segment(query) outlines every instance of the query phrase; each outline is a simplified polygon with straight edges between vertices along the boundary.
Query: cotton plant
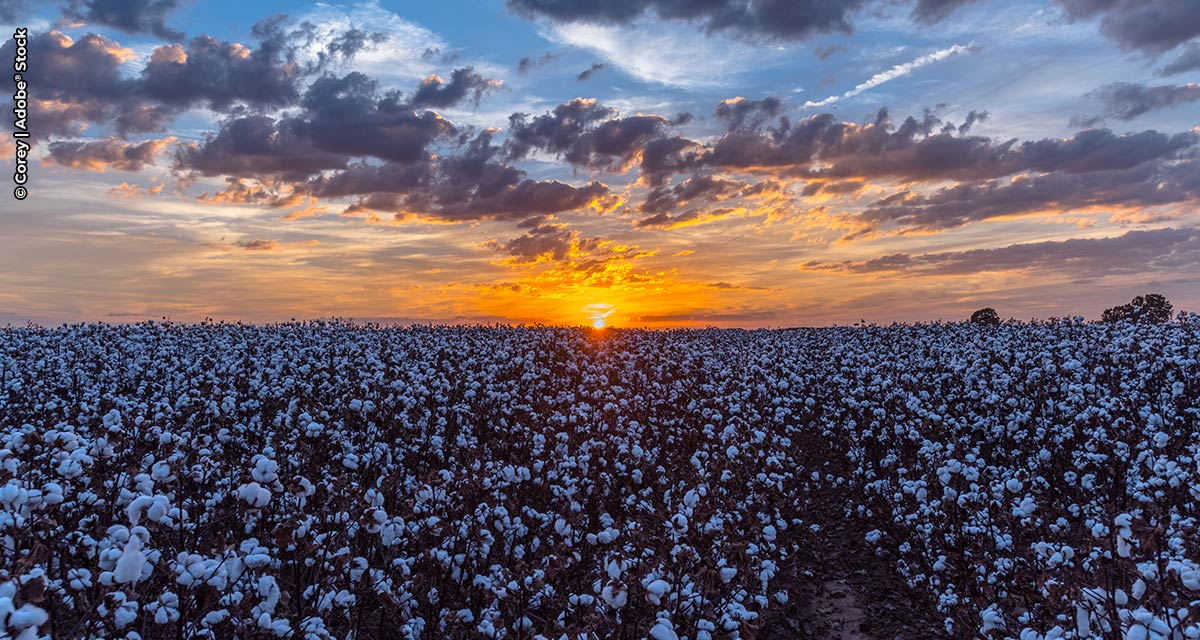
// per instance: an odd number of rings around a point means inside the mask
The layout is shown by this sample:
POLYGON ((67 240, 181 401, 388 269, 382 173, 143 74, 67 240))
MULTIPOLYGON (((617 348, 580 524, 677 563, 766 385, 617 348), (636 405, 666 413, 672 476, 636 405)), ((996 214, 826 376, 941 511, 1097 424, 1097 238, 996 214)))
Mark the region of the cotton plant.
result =
POLYGON ((1199 638, 1200 494, 1200 323, 1089 324, 1073 320, 988 328, 959 324, 860 326, 798 331, 613 331, 604 335, 553 327, 414 327, 404 330, 338 322, 172 325, 150 323, 7 329, 0 333, 0 619, 8 636, 39 638, 48 626, 79 628, 86 637, 475 637, 582 637, 623 628, 630 637, 707 639, 752 637, 764 619, 797 606, 785 577, 829 526, 812 508, 814 496, 837 500, 866 525, 863 543, 928 599, 952 635, 1033 640, 1199 638))

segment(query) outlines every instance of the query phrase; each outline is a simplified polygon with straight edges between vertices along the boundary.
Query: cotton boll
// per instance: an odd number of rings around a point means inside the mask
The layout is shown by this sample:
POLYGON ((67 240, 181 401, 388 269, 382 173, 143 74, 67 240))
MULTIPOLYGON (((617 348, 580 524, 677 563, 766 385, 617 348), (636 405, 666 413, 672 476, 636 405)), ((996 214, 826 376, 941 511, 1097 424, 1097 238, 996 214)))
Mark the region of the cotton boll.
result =
POLYGON ((655 640, 679 640, 679 637, 668 620, 659 618, 649 631, 649 636, 655 640))
POLYGON ((266 507, 269 503, 272 497, 271 491, 263 487, 256 482, 250 482, 239 487, 238 493, 239 498, 246 503, 250 508, 259 509, 266 507))
POLYGON ((628 591, 623 582, 611 580, 603 588, 601 594, 601 598, 611 609, 619 609, 625 606, 628 595, 628 591))
POLYGON ((671 589, 670 584, 660 578, 652 581, 645 586, 647 593, 647 599, 654 604, 661 604, 664 597, 671 589))
POLYGON ((113 581, 119 584, 131 583, 140 580, 146 561, 146 557, 142 550, 142 541, 138 536, 132 536, 126 543, 113 571, 112 576, 113 581))

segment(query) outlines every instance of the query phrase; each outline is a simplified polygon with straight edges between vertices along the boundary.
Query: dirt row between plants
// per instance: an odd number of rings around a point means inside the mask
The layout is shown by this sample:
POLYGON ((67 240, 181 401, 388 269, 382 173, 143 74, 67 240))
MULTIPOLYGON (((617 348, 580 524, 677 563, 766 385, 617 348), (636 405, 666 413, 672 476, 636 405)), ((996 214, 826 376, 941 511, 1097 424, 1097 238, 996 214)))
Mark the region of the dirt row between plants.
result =
POLYGON ((930 640, 949 638, 930 598, 912 588, 897 574, 890 558, 878 556, 864 538, 870 527, 855 515, 846 513, 845 501, 836 496, 823 496, 818 502, 811 521, 819 522, 822 528, 814 534, 803 531, 806 546, 789 566, 783 567, 779 578, 791 595, 790 606, 774 610, 765 617, 756 637, 760 640, 930 640))

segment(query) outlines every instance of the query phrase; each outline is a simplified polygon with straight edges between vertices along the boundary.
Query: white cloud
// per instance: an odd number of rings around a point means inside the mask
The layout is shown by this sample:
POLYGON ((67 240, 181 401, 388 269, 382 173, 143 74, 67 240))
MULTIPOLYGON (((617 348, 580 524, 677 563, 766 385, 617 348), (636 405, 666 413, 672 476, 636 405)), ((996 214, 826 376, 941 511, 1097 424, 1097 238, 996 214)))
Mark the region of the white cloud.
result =
POLYGON ((311 12, 298 17, 297 22, 309 21, 317 27, 317 36, 305 52, 307 60, 315 60, 318 54, 335 35, 353 28, 369 33, 382 33, 388 40, 358 53, 349 67, 338 72, 357 70, 379 80, 382 84, 407 86, 413 79, 421 79, 433 73, 445 73, 450 66, 473 66, 481 73, 489 77, 503 76, 507 69, 481 61, 456 61, 451 63, 440 61, 437 56, 424 56, 426 51, 435 50, 441 55, 453 53, 453 48, 438 34, 418 24, 411 22, 384 8, 378 0, 373 0, 346 7, 319 2, 311 12))
POLYGON ((542 32, 543 37, 557 43, 589 50, 625 72, 641 80, 690 89, 725 86, 730 77, 760 66, 764 59, 787 54, 788 48, 766 49, 738 42, 719 35, 708 36, 696 32, 694 27, 654 22, 631 27, 618 27, 579 23, 549 25, 542 32))
POLYGON ((978 50, 978 46, 973 43, 966 45, 956 45, 927 54, 907 63, 898 64, 882 72, 876 74, 843 94, 831 96, 819 101, 808 101, 801 108, 817 108, 827 106, 840 100, 856 96, 866 91, 890 81, 907 75, 919 68, 951 57, 960 54, 978 50))

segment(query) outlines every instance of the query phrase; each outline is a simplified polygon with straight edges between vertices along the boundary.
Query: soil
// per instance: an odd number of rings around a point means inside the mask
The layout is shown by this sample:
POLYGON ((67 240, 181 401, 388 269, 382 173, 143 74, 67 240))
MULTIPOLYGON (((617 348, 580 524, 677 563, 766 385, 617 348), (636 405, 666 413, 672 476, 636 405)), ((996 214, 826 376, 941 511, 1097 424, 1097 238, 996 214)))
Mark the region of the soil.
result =
POLYGON ((864 538, 869 528, 855 516, 846 514, 846 508, 836 500, 826 499, 818 507, 822 517, 815 519, 825 524, 819 532, 802 532, 805 547, 792 564, 784 568, 778 579, 788 590, 792 606, 779 608, 766 615, 757 635, 758 640, 932 640, 949 638, 929 597, 911 588, 897 573, 889 558, 876 555, 873 547, 864 538))

